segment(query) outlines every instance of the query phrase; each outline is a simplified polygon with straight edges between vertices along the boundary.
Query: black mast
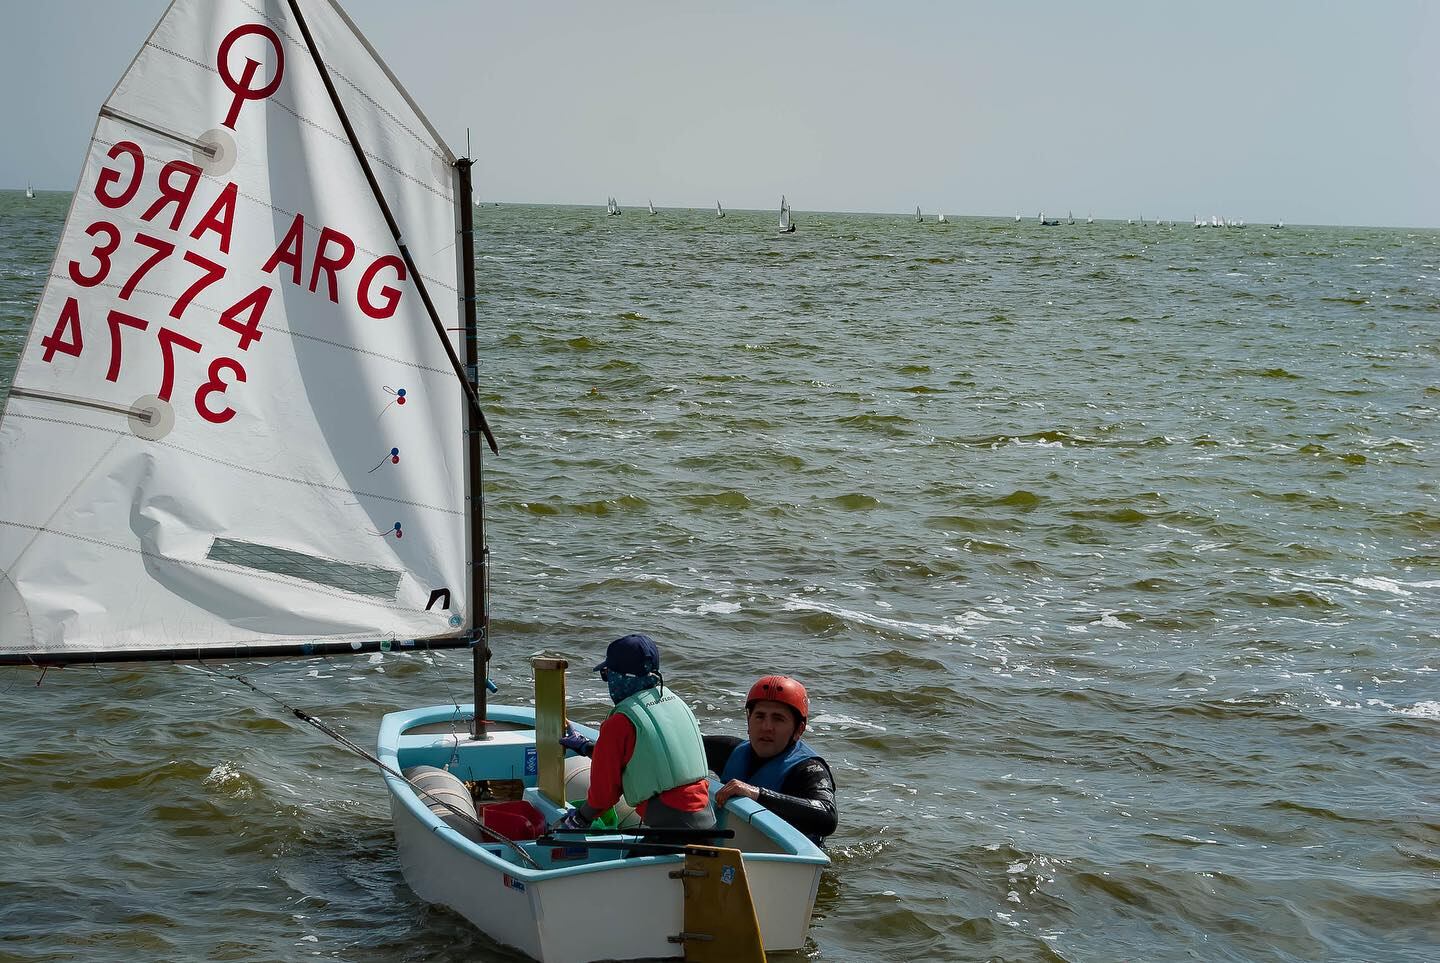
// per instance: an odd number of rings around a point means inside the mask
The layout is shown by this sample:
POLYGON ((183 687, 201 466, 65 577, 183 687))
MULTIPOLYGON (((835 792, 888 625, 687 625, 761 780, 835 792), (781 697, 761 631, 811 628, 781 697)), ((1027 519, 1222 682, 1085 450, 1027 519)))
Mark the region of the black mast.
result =
MULTIPOLYGON (((475 603, 473 665, 474 739, 486 739, 487 700, 489 645, 489 550, 485 532, 485 508, 483 486, 483 448, 480 441, 484 423, 482 414, 478 427, 467 417, 466 442, 471 559, 469 597, 475 603)), ((460 235, 466 375, 473 395, 478 389, 478 329, 475 285, 472 180, 473 159, 466 157, 455 162, 459 183, 460 235)))

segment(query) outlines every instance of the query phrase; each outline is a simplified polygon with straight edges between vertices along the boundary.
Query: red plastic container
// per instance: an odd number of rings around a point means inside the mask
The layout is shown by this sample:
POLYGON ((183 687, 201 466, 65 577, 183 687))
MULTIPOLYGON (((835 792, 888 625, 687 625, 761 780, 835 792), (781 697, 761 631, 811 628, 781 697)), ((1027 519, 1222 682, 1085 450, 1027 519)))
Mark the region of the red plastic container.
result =
POLYGON ((530 840, 542 835, 546 828, 543 816, 532 804, 523 801, 492 803, 481 807, 479 815, 482 824, 512 840, 530 840))

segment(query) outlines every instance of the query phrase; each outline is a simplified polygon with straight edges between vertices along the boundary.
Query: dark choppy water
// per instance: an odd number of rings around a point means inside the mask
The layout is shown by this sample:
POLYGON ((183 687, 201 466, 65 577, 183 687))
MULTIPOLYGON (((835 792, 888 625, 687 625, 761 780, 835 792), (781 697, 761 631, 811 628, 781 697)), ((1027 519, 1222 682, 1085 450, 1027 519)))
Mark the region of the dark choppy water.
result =
MULTIPOLYGON (((760 671, 793 672, 812 686, 815 739, 842 783, 843 824, 818 904, 811 953, 823 960, 1430 960, 1440 956, 1440 232, 1341 228, 1042 227, 992 219, 916 225, 903 217, 797 213, 798 235, 773 237, 773 213, 637 212, 607 220, 599 210, 487 206, 481 213, 489 409, 504 450, 490 465, 501 698, 524 700, 527 655, 546 648, 586 661, 623 630, 647 630, 663 641, 669 676, 712 730, 738 730, 743 688, 760 671)), ((0 957, 22 960, 506 960, 512 956, 408 893, 394 857, 382 784, 355 761, 253 694, 185 667, 158 666, 1 675, 0 957)), ((468 697, 468 657, 453 654, 249 666, 252 679, 370 744, 383 710, 468 697)), ((68 198, 0 196, 0 380, 8 382, 68 198)), ((602 690, 576 678, 579 718, 599 718, 602 690)))

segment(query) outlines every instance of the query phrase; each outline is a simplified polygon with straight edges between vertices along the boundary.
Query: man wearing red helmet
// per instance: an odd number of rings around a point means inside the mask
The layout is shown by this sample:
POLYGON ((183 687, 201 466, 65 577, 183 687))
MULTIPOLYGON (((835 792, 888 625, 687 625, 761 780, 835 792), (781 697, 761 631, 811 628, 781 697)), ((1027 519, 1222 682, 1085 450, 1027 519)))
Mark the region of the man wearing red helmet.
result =
POLYGON ((748 741, 722 736, 705 736, 707 760, 723 784, 715 798, 717 808, 732 798, 743 795, 780 816, 818 844, 835 831, 838 822, 833 776, 824 760, 802 740, 809 714, 808 695, 803 685, 791 677, 774 675, 761 678, 750 688, 746 703, 748 741))

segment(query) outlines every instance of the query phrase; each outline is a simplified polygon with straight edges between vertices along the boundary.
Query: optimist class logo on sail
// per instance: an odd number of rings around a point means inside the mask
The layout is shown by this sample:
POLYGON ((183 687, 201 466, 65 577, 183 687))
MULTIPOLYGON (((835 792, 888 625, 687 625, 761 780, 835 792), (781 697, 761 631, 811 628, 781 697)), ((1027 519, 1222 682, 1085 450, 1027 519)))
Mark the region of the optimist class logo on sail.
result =
MULTIPOLYGON (((103 380, 118 384, 129 366, 150 383, 134 385, 169 403, 176 391, 193 392, 194 411, 207 422, 223 425, 237 413, 227 400, 230 386, 248 381, 242 354, 221 354, 232 339, 237 353, 246 353, 263 337, 267 310, 278 287, 286 283, 339 306, 343 301, 374 321, 390 319, 398 309, 406 276, 405 263, 395 254, 356 256, 363 250, 346 231, 327 225, 307 225, 303 210, 291 214, 205 172, 194 162, 149 155, 134 139, 112 142, 87 189, 102 212, 63 246, 77 253, 66 261, 56 291, 64 300, 40 344, 46 364, 81 358, 86 351, 109 352, 103 380), (248 254, 270 251, 262 263, 239 263, 231 251, 238 216, 269 220, 274 226, 269 243, 246 245, 248 254), (209 350, 217 338, 223 339, 220 351, 209 350), (64 277, 75 287, 65 291, 64 277), (277 228, 290 218, 282 235, 277 228)), ((219 44, 216 61, 220 81, 233 96, 221 125, 233 129, 246 103, 268 99, 279 90, 285 71, 280 37, 263 24, 245 24, 229 32, 219 44), (250 36, 261 37, 273 55, 273 75, 260 84, 260 60, 234 51, 237 41, 250 36), (244 56, 238 78, 233 67, 244 56)))
POLYGON ((261 24, 247 24, 236 28, 226 35, 219 45, 217 61, 217 67, 223 83, 235 95, 228 113, 222 124, 233 131, 241 108, 247 100, 266 99, 275 93, 280 84, 284 69, 284 56, 282 44, 273 30, 261 24), (241 38, 250 35, 257 35, 266 38, 274 54, 274 73, 270 82, 258 88, 252 88, 251 84, 261 65, 260 61, 247 57, 240 77, 236 79, 230 69, 230 56, 234 43, 241 38))

